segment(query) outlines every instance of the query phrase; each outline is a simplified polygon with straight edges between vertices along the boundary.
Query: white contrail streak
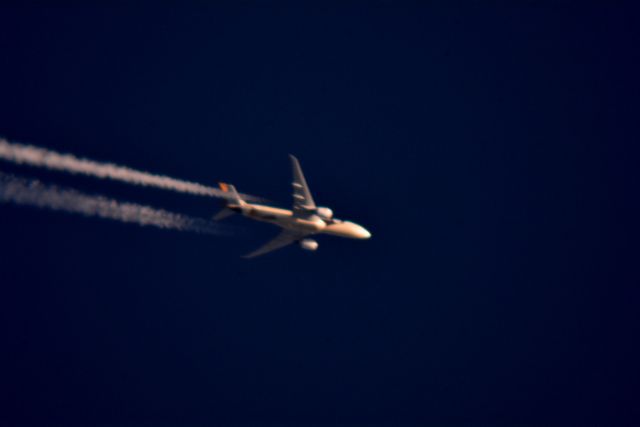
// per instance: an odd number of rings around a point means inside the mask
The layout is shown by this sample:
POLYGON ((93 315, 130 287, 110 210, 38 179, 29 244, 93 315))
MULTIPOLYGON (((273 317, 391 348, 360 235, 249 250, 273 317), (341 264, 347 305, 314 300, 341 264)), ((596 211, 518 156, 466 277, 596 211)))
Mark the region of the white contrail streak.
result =
POLYGON ((212 222, 205 220, 133 203, 123 202, 110 198, 82 193, 77 191, 44 184, 36 180, 27 180, 6 174, 0 173, 0 202, 4 202, 78 214, 88 217, 96 217, 147 226, 213 235, 221 235, 230 234, 230 228, 221 226, 212 222))
MULTIPOLYGON (((9 142, 5 139, 0 138, 0 159, 17 164, 22 164, 75 174, 79 174, 129 183, 142 186, 147 186, 176 191, 183 193, 221 198, 229 198, 228 194, 219 189, 191 182, 131 169, 127 167, 80 158, 70 154, 64 154, 34 146, 9 142)), ((242 195, 248 200, 260 200, 258 198, 247 195, 242 195)))

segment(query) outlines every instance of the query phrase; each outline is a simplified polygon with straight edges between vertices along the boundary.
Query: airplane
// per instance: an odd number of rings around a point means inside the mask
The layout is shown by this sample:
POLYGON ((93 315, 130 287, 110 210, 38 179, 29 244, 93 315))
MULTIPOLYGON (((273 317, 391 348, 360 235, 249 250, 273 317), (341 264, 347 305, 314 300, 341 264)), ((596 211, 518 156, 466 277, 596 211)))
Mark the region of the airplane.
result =
POLYGON ((371 233, 363 227, 350 221, 343 221, 333 217, 333 211, 329 208, 316 206, 297 158, 290 154, 291 163, 293 174, 293 205, 292 210, 284 209, 258 204, 249 203, 242 198, 233 185, 220 182, 219 187, 229 196, 225 206, 213 219, 218 221, 237 213, 254 220, 271 223, 284 229, 276 237, 254 251, 244 256, 244 258, 253 258, 276 250, 297 242, 302 249, 314 252, 318 247, 318 242, 308 237, 317 234, 325 234, 354 239, 367 239, 371 238, 371 233))

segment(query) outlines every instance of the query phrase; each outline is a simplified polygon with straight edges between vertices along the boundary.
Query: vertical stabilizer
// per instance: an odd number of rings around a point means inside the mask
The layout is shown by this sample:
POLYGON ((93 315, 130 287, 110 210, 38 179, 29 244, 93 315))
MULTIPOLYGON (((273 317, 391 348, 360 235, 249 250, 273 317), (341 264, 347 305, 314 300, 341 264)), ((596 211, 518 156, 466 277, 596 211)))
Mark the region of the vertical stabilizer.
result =
POLYGON ((237 191, 233 185, 221 182, 219 184, 220 189, 225 193, 226 197, 226 206, 212 218, 216 221, 221 220, 233 215, 234 213, 242 211, 242 207, 247 203, 242 199, 237 191))
POLYGON ((245 205, 245 201, 241 198, 234 185, 221 182, 219 184, 220 189, 228 195, 227 200, 227 205, 232 204, 236 205, 241 206, 245 205))

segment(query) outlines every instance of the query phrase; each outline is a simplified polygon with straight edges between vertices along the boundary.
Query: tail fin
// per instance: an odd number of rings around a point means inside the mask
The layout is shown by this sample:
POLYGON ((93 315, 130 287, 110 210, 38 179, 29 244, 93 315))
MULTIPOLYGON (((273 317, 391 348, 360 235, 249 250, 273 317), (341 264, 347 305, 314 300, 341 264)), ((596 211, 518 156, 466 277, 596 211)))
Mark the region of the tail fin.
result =
POLYGON ((232 215, 237 211, 241 211, 241 208, 245 205, 245 201, 241 198, 234 186, 226 183, 220 182, 219 185, 220 189, 228 195, 226 199, 226 203, 224 208, 213 217, 213 220, 218 221, 226 218, 232 215))
POLYGON ((227 204, 235 204, 239 206, 245 205, 245 201, 242 199, 234 186, 226 183, 220 182, 219 186, 222 191, 229 194, 228 200, 227 204))

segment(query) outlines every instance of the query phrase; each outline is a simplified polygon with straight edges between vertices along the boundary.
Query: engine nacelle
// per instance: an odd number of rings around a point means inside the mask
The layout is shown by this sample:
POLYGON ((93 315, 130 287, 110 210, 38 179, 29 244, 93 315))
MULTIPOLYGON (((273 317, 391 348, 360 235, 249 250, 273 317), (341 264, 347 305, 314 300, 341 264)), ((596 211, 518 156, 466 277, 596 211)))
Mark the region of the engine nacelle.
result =
POLYGON ((320 207, 316 209, 316 214, 323 220, 331 220, 333 216, 333 212, 330 208, 324 207, 320 207))
POLYGON ((317 249, 319 245, 315 240, 311 239, 304 239, 299 242, 300 247, 305 250, 312 251, 318 250, 317 249))

